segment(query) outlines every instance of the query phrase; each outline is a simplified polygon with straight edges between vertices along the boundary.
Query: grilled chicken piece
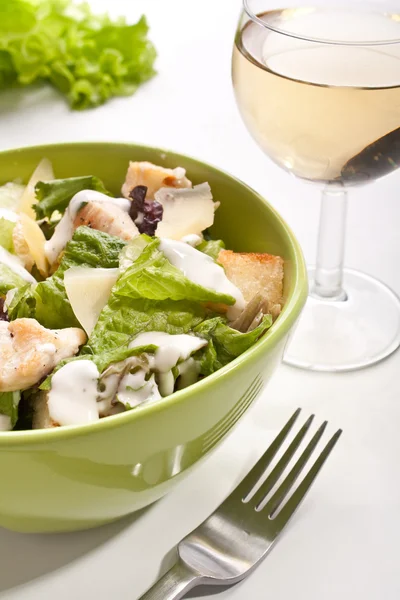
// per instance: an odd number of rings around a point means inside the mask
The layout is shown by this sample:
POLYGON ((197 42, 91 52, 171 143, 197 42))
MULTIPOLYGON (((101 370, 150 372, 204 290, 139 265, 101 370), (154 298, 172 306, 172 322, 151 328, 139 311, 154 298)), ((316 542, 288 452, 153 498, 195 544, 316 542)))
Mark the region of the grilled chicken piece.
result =
POLYGON ((191 181, 186 178, 186 172, 184 168, 178 167, 174 169, 170 169, 155 165, 149 162, 130 162, 127 172, 125 181, 121 190, 124 197, 129 198, 129 194, 132 189, 140 184, 147 187, 146 199, 154 199, 154 195, 161 187, 184 188, 188 188, 192 187, 191 181))
POLYGON ((14 391, 26 389, 36 384, 45 376, 50 373, 60 361, 76 354, 79 348, 86 340, 86 334, 80 328, 69 328, 58 330, 50 330, 43 327, 35 319, 21 318, 10 322, 0 321, 0 354, 1 358, 0 369, 0 392, 14 391))
POLYGON ((138 229, 128 214, 117 205, 110 203, 106 203, 88 202, 78 213, 74 221, 74 228, 84 225, 120 238, 127 241, 139 235, 138 229))

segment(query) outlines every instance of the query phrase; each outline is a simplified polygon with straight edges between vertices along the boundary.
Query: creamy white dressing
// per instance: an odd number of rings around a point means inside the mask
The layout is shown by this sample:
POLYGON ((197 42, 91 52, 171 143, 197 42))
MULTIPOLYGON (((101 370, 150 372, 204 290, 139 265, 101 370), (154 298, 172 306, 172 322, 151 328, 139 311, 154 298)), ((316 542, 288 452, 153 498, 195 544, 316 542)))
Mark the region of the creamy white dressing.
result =
POLYGON ((108 416, 112 413, 113 409, 113 401, 115 397, 117 392, 120 379, 120 375, 117 373, 108 376, 101 380, 104 387, 103 391, 97 393, 97 406, 100 417, 108 416))
POLYGON ((203 241, 203 237, 201 235, 195 234, 190 234, 183 236, 180 240, 193 247, 197 246, 203 241))
POLYGON ((138 335, 129 345, 130 348, 138 347, 143 345, 154 345, 158 347, 154 354, 148 356, 150 368, 160 373, 165 373, 169 371, 180 361, 186 360, 196 351, 207 345, 207 340, 192 335, 184 334, 173 335, 163 332, 146 332, 138 335))
POLYGON ((97 402, 97 406, 99 415, 102 418, 110 415, 112 410, 113 406, 111 399, 104 399, 97 402))
POLYGON ((116 398, 121 403, 128 408, 133 408, 141 404, 160 399, 161 397, 157 384, 154 377, 154 373, 146 382, 146 373, 142 368, 136 372, 132 374, 128 372, 121 380, 116 398))
POLYGON ((11 254, 7 250, 0 246, 0 262, 8 267, 16 274, 26 281, 30 283, 36 283, 36 281, 32 275, 22 266, 22 263, 18 257, 11 254))
POLYGON ((158 386, 161 396, 164 397, 171 395, 174 392, 175 380, 174 376, 171 370, 170 371, 164 372, 158 374, 158 386))
POLYGON ((4 208, 0 208, 0 218, 4 218, 4 219, 14 223, 17 223, 19 219, 18 214, 14 211, 10 209, 4 208))
POLYGON ((51 382, 51 389, 48 395, 48 407, 50 416, 53 420, 61 425, 66 425, 85 424, 99 420, 99 415, 97 403, 98 392, 97 388, 98 384, 99 373, 96 365, 90 360, 77 360, 66 364, 53 375, 51 382))
POLYGON ((211 257, 193 248, 185 242, 172 240, 164 238, 160 242, 160 249, 171 263, 177 268, 192 282, 222 294, 226 294, 235 298, 235 304, 229 307, 227 315, 230 320, 236 319, 245 307, 245 301, 241 292, 227 277, 222 266, 218 265, 211 257))
MULTIPOLYGON (((195 352, 208 344, 207 340, 188 334, 171 335, 164 332, 147 332, 138 335, 130 344, 130 348, 145 345, 156 345, 157 349, 154 355, 147 354, 150 369, 157 373, 157 383, 154 372, 147 381, 148 369, 141 368, 132 373, 128 371, 120 380, 118 373, 112 374, 104 379, 105 390, 98 392, 99 373, 95 364, 90 360, 79 360, 68 363, 53 375, 48 400, 50 418, 61 425, 70 425, 87 423, 99 420, 99 415, 104 416, 120 411, 122 407, 116 408, 112 405, 114 400, 128 408, 133 408, 145 402, 155 401, 174 392, 175 379, 171 369, 177 365, 181 376, 180 388, 196 381, 198 376, 198 365, 190 356, 195 352)), ((54 348, 53 344, 41 344, 41 350, 51 352, 54 348)), ((132 369, 137 368, 132 364, 132 369)))
POLYGON ((12 428, 11 423, 11 419, 9 416, 2 414, 0 414, 0 431, 10 431, 12 428))
POLYGON ((72 237, 74 230, 74 221, 82 205, 90 202, 114 204, 128 213, 131 203, 128 199, 122 198, 113 198, 94 190, 82 190, 73 196, 62 218, 55 228, 53 236, 45 244, 45 253, 47 258, 51 264, 55 262, 60 253, 64 248, 67 243, 72 237))
POLYGON ((177 366, 179 374, 178 389, 183 389, 197 382, 199 377, 200 367, 200 363, 191 357, 185 361, 181 363, 177 366))

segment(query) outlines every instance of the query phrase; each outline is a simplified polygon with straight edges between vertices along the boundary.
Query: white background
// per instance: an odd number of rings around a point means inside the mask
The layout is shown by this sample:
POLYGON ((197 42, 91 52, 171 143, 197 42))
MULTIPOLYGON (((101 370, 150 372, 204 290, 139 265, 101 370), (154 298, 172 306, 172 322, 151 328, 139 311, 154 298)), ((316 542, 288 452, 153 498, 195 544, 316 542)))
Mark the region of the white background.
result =
MULTIPOLYGON (((23 535, 0 530, 0 597, 15 600, 111 598, 135 600, 171 563, 171 551, 177 542, 213 510, 245 474, 297 406, 303 406, 303 417, 315 411, 318 423, 328 418, 331 432, 341 425, 345 433, 303 506, 269 557, 245 583, 218 594, 218 598, 262 600, 269 598, 284 600, 397 600, 400 596, 400 561, 397 542, 400 538, 400 356, 399 352, 380 365, 357 373, 341 375, 311 374, 281 366, 263 396, 224 443, 172 493, 142 513, 94 531, 62 535, 23 535)), ((290 223, 301 242, 308 262, 314 259, 318 213, 318 191, 291 178, 269 162, 248 135, 235 106, 230 80, 230 55, 241 0, 114 0, 110 2, 91 0, 94 7, 135 18, 141 11, 146 12, 159 55, 157 66, 159 74, 132 97, 115 100, 96 110, 72 113, 55 93, 48 89, 0 93, 0 149, 50 142, 93 140, 131 141, 170 148, 208 161, 236 175, 264 195, 290 223)), ((398 173, 366 188, 352 192, 349 214, 346 263, 381 278, 400 294, 398 173)))

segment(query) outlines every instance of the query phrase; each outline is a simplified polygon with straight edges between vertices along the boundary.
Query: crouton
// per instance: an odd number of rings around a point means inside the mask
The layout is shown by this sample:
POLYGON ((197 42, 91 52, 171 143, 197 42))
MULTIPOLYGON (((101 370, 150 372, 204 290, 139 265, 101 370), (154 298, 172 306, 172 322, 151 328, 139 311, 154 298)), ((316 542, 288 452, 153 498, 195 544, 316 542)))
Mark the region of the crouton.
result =
POLYGON ((283 270, 284 262, 281 257, 267 254, 253 253, 237 253, 230 250, 221 250, 218 256, 218 262, 224 267, 227 278, 240 289, 246 301, 249 302, 260 292, 266 297, 268 304, 268 311, 275 318, 281 312, 283 289, 283 270))

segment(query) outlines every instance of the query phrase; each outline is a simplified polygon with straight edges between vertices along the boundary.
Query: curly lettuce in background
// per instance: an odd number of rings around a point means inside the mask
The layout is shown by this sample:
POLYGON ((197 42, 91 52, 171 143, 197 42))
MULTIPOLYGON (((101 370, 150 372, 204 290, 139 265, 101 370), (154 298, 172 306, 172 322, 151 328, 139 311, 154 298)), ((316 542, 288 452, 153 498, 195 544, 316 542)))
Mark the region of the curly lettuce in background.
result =
POLYGON ((65 95, 72 109, 84 109, 101 105, 111 97, 134 94, 139 85, 155 75, 154 64, 157 52, 147 36, 148 26, 144 15, 135 25, 129 25, 123 17, 113 22, 107 15, 94 15, 87 4, 75 4, 69 0, 7 0, 0 3, 0 90, 17 85, 27 85, 37 82, 48 82, 65 95))

